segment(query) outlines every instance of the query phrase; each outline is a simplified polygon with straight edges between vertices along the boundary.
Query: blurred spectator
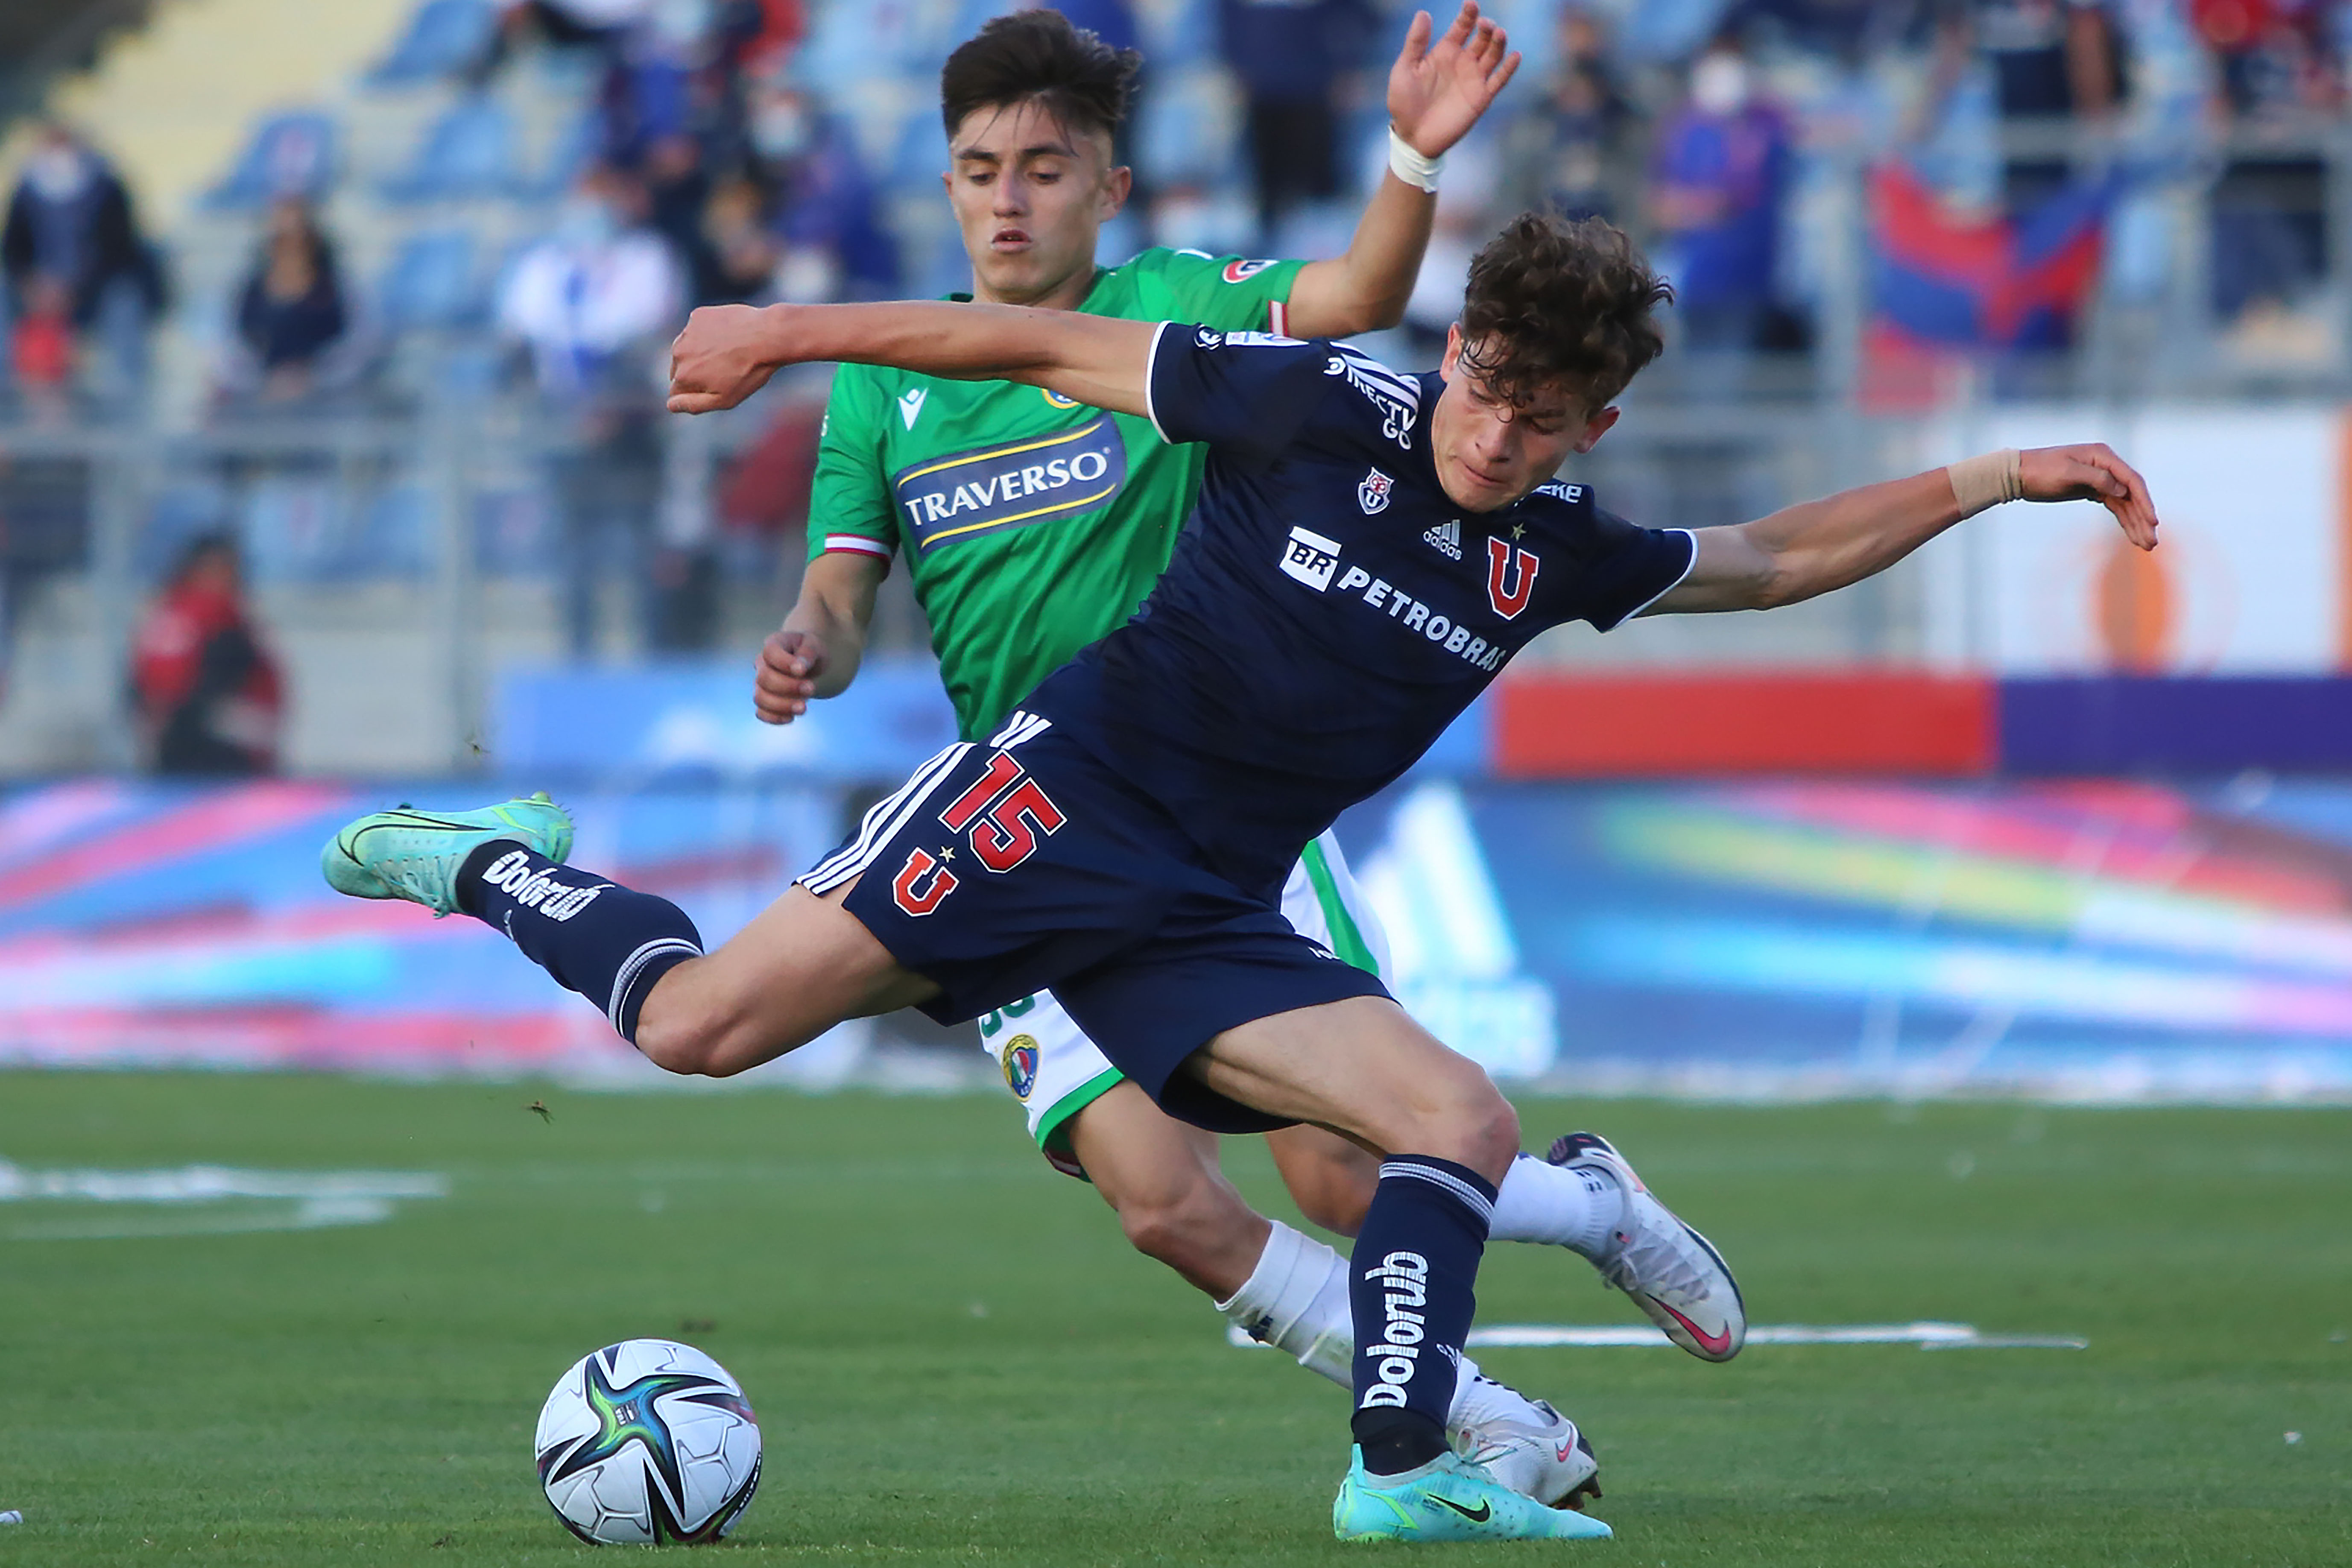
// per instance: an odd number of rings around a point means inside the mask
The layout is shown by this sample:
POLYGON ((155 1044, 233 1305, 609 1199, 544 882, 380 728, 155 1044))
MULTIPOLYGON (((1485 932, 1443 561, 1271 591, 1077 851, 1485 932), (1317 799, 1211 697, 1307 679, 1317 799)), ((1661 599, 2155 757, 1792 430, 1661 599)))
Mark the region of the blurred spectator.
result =
POLYGON ((238 297, 236 335, 248 361, 249 379, 265 400, 282 401, 302 396, 317 386, 328 352, 345 338, 349 320, 334 251, 306 204, 285 198, 271 206, 259 255, 238 297))
MULTIPOLYGON (((1995 73, 1999 115, 2005 121, 2069 119, 2088 122, 2104 120, 2123 98, 2121 36, 2105 0, 1974 0, 1973 14, 1977 47, 1995 73)), ((2025 151, 2004 159, 2004 200, 2011 217, 2023 216, 2065 185, 2071 173, 2066 156, 2025 151)))
POLYGON ((1781 112, 1755 97, 1749 65, 1736 45, 1718 41, 1692 67, 1688 101, 1664 129, 1656 153, 1651 203, 1659 257, 1676 290, 1675 310, 1691 350, 1736 353, 1759 348, 1773 321, 1780 226, 1787 185, 1790 133, 1781 112))
POLYGON ((255 632, 244 601, 238 550, 230 535, 215 532, 194 540, 136 629, 132 652, 131 696, 149 764, 159 774, 241 776, 275 771, 284 698, 278 666, 255 632))
POLYGON ((670 132, 653 141, 637 166, 646 187, 649 226, 663 237, 697 283, 696 303, 705 302, 698 284, 716 265, 705 237, 704 222, 712 185, 704 165, 702 149, 694 137, 680 132, 670 132))
POLYGON ((0 230, 0 260, 12 311, 27 310, 38 278, 63 289, 67 312, 77 333, 95 333, 104 346, 118 391, 133 391, 144 382, 147 325, 163 303, 160 272, 138 228, 129 192, 108 163, 60 123, 42 125, 0 230))
POLYGON ((1975 0, 1973 10, 1979 47, 1995 71, 2000 111, 2004 119, 2078 117, 2095 120, 2121 100, 2120 37, 2105 0, 1975 0))
POLYGON ((736 178, 714 190, 702 216, 694 288, 696 303, 765 303, 774 296, 778 268, 784 254, 781 239, 768 222, 768 199, 759 185, 750 178, 736 178))
POLYGON ((730 68, 744 77, 770 77, 782 68, 809 31, 808 7, 802 0, 721 0, 719 29, 725 45, 730 68))
POLYGON ((1252 174, 1263 247, 1272 245, 1277 225, 1302 205, 1329 201, 1339 195, 1340 109, 1348 77, 1361 64, 1376 20, 1365 0, 1218 0, 1221 51, 1244 93, 1252 174))
POLYGON ((2325 282, 2328 260, 2327 168, 2317 153, 2283 145, 2274 152, 2260 147, 2264 132, 2312 128, 2341 108, 2342 89, 2329 26, 2333 8, 2315 0, 2192 0, 2189 19, 2219 66, 2218 117, 2225 128, 2244 132, 2255 146, 2239 148, 2225 164, 2212 193, 2214 308, 2226 320, 2242 321, 2254 339, 2298 332, 2288 312, 2325 282))
POLYGON ((64 406, 74 365, 74 338, 68 289, 59 279, 38 273, 29 279, 9 340, 9 361, 17 386, 28 402, 52 412, 64 406))
POLYGON ((900 259, 897 244, 883 220, 878 197, 848 127, 798 91, 771 87, 755 99, 751 122, 751 143, 778 189, 775 228, 784 248, 777 273, 777 294, 794 302, 891 298, 900 289, 900 259))
POLYGON ((1551 208, 1569 217, 1601 216, 1614 219, 1618 212, 1618 163, 1634 112, 1616 77, 1596 17, 1580 6, 1570 5, 1559 13, 1556 65, 1549 79, 1514 120, 1510 135, 1511 184, 1517 206, 1551 208))
MULTIPOLYGON (((498 314, 503 329, 529 347, 541 395, 551 411, 569 423, 576 447, 554 463, 554 486, 564 527, 565 618, 570 645, 577 657, 592 653, 596 640, 595 595, 610 567, 641 586, 653 579, 646 558, 659 486, 661 458, 656 419, 662 409, 659 376, 664 345, 682 319, 686 283, 667 243, 646 226, 646 200, 642 184, 620 171, 601 165, 589 171, 564 206, 552 235, 521 255, 501 289, 498 314)), ((646 625, 657 618, 646 604, 646 625)))
POLYGON ((652 10, 657 0, 511 0, 502 7, 501 34, 509 40, 535 35, 541 41, 559 47, 603 45, 615 41, 622 31, 652 10))

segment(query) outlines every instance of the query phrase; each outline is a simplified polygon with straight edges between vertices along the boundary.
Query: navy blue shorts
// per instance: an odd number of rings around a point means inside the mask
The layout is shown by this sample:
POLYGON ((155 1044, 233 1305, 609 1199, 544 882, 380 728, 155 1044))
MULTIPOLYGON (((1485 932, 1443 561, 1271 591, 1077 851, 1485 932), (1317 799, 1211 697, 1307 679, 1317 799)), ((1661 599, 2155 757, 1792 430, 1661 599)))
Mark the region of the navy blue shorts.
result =
POLYGON ((1213 1093, 1179 1069, 1185 1059, 1220 1032, 1263 1016, 1356 996, 1389 994, 1377 978, 1297 933, 1271 899, 1245 891, 1205 867, 1178 824, 1160 806, 1043 721, 1016 714, 1001 731, 1010 745, 957 744, 938 754, 865 816, 856 833, 797 881, 822 895, 856 879, 844 904, 902 964, 941 990, 920 1009, 940 1024, 961 1023, 1047 987, 1110 1060, 1172 1115, 1215 1131, 1257 1131, 1289 1124, 1213 1093))

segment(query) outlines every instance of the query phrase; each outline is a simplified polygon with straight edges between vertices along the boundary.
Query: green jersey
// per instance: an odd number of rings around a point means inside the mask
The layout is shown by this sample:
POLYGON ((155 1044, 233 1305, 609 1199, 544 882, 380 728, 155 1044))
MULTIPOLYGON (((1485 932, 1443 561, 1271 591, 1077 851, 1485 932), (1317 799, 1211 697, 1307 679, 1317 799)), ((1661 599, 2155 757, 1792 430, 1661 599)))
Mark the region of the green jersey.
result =
MULTIPOLYGON (((1047 674, 1133 615, 1164 569, 1199 488, 1206 449, 1164 443, 1149 419, 1088 408, 1045 389, 1009 383, 972 383, 854 364, 842 366, 832 387, 811 496, 810 555, 838 550, 906 558, 963 739, 982 739, 1047 674)), ((1117 268, 1098 270, 1081 310, 1122 319, 1184 321, 1221 331, 1284 331, 1287 296, 1303 262, 1267 262, 1154 247, 1117 268)))

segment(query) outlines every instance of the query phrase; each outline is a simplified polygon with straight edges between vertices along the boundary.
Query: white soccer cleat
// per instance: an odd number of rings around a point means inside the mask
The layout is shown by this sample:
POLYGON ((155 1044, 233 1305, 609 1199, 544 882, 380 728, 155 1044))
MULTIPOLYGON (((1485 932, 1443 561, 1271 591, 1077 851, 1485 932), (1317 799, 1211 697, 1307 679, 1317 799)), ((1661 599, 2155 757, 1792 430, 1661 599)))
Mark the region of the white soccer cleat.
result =
POLYGON ((1453 1437, 1454 1450, 1466 1459, 1485 1466, 1502 1485, 1549 1506, 1581 1511, 1587 1500, 1601 1497, 1597 1456, 1574 1424, 1545 1401, 1533 1400, 1506 1384, 1482 1375, 1475 1378, 1457 1408, 1453 1437))
POLYGON ((1553 1166, 1602 1171, 1621 1188, 1623 1209, 1601 1250, 1591 1258, 1607 1283, 1624 1291, 1678 1346, 1706 1361, 1725 1363, 1739 1352, 1747 1328, 1744 1306, 1736 1280, 1716 1247, 1652 1195, 1622 1156, 1604 1138, 1590 1132, 1575 1132, 1556 1140, 1546 1158, 1553 1166))

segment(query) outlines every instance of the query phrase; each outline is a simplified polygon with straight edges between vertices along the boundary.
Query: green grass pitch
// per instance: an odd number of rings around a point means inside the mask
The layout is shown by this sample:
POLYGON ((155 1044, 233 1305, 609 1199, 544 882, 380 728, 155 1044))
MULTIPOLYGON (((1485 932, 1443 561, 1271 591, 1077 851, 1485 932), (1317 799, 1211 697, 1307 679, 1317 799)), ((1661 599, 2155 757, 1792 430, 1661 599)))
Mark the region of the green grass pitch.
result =
MULTIPOLYGON (((289 1232, 57 1239, 94 1217, 171 1228, 203 1217, 147 1208, 0 1202, 0 1504, 27 1517, 0 1532, 0 1567, 161 1563, 539 1564, 582 1559, 539 1498, 527 1450, 539 1401, 573 1357, 630 1335, 681 1336, 705 1346, 748 1384, 767 1435, 764 1488, 719 1563, 1093 1564, 1361 1562, 1328 1537, 1328 1501, 1345 1456, 1342 1396, 1276 1355, 1228 1349, 1213 1311, 1171 1276, 1127 1252, 1099 1201, 1026 1150, 1013 1110, 988 1097, 595 1096, 526 1085, 416 1086, 317 1079, 0 1074, 0 1155, 25 1168, 224 1165, 446 1172, 453 1191, 375 1225, 289 1232)), ((1978 1105, 1752 1108, 1527 1101, 1529 1142, 1580 1124, 1603 1130, 1737 1264, 1757 1322, 1970 1321, 1989 1332, 2084 1334, 2087 1352, 1758 1347, 1721 1368, 1663 1349, 1493 1351, 1488 1367, 1578 1415, 1601 1453, 1614 1543, 1427 1549, 1465 1563, 1572 1556, 1617 1565, 2352 1564, 2352 1114, 2337 1111, 2115 1111, 1978 1105)), ((1481 1283, 1486 1321, 1631 1321, 1631 1308, 1566 1254, 1498 1246, 1481 1283)), ((1276 1202, 1261 1145, 1234 1144, 1228 1163, 1253 1194, 1276 1202)))

